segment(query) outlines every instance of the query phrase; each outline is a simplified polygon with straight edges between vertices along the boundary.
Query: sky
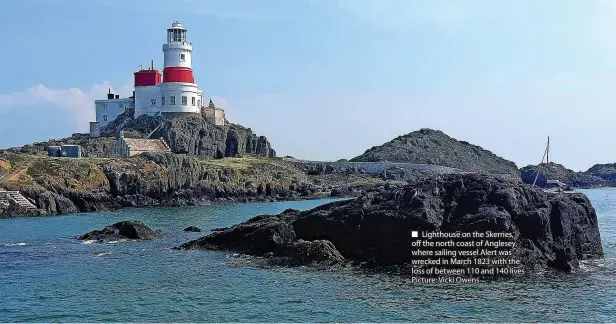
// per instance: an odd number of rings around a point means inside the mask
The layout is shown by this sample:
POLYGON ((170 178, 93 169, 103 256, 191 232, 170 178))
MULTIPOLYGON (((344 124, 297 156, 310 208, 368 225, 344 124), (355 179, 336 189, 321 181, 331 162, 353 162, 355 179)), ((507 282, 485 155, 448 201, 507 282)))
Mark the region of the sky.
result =
POLYGON ((0 57, 0 148, 12 147, 88 131, 88 122, 95 119, 93 100, 106 98, 108 88, 126 97, 132 93, 133 72, 153 61, 161 69, 166 30, 175 19, 185 26, 193 46, 193 70, 199 87, 225 109, 228 121, 252 128, 258 135, 265 135, 279 155, 314 160, 349 159, 396 137, 423 128, 438 129, 455 138, 476 144, 521 166, 540 163, 548 134, 551 138, 551 160, 578 172, 598 163, 616 163, 616 37, 616 0, 166 0, 0 0, 0 26, 5 34, 0 57))

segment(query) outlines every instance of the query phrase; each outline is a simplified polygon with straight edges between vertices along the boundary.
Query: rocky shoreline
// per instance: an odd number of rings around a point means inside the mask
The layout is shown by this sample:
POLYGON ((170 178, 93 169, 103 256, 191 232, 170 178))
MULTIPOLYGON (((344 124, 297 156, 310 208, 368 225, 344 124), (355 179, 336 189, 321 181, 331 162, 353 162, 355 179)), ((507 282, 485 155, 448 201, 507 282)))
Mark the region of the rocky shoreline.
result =
POLYGON ((331 163, 303 163, 276 158, 267 158, 252 156, 237 158, 212 159, 169 153, 146 153, 126 159, 83 158, 79 159, 53 158, 44 156, 5 152, 0 154, 0 158, 10 164, 13 171, 4 178, 3 185, 7 190, 19 191, 37 207, 40 211, 26 211, 14 206, 0 207, 0 217, 24 215, 57 214, 98 211, 126 207, 159 206, 171 207, 188 205, 195 206, 217 203, 286 201, 335 197, 354 197, 373 184, 388 182, 406 182, 459 171, 435 166, 418 166, 381 163, 376 166, 366 162, 359 166, 353 163, 341 164, 331 167, 331 163))
POLYGON ((36 212, 21 210, 16 206, 0 207, 0 217, 36 214, 63 214, 96 211, 126 207, 155 206, 195 206, 216 203, 239 202, 279 201, 321 198, 332 196, 351 195, 362 187, 361 176, 355 184, 352 180, 343 185, 316 184, 308 181, 306 175, 299 169, 288 168, 281 160, 253 157, 216 160, 169 153, 145 153, 129 159, 57 159, 18 154, 8 154, 0 155, 15 166, 16 171, 4 178, 3 185, 7 190, 19 191, 41 211, 36 212))
MULTIPOLYGON (((354 197, 370 186, 389 182, 410 184, 438 176, 469 173, 502 175, 526 183, 533 183, 537 168, 530 166, 518 170, 514 163, 501 158, 482 148, 450 137, 440 131, 425 129, 399 137, 381 146, 372 148, 350 161, 327 162, 298 160, 291 158, 278 158, 265 137, 256 135, 248 128, 232 124, 223 127, 210 124, 199 116, 159 117, 122 115, 103 130, 104 135, 113 136, 122 131, 137 137, 159 136, 165 138, 173 153, 145 153, 129 158, 113 158, 114 137, 93 138, 77 134, 60 142, 51 141, 0 151, 0 185, 7 190, 20 191, 24 197, 37 207, 39 211, 25 210, 19 206, 0 204, 0 217, 45 214, 62 214, 141 206, 178 206, 233 202, 282 201, 331 197, 354 197), (79 159, 48 157, 44 146, 58 143, 77 144, 83 147, 84 157, 79 159)), ((612 165, 598 165, 583 173, 576 173, 557 164, 552 163, 541 166, 537 186, 546 188, 548 180, 556 180, 575 188, 586 188, 616 186, 616 167, 612 165)))
POLYGON ((391 185, 376 186, 354 199, 326 204, 307 211, 287 210, 281 214, 256 216, 244 222, 181 245, 175 249, 227 250, 269 259, 276 263, 290 266, 307 265, 331 267, 347 262, 368 266, 407 266, 416 258, 409 251, 413 240, 412 231, 429 232, 480 232, 509 233, 514 243, 510 256, 521 261, 520 268, 532 271, 551 269, 562 271, 571 271, 577 268, 581 260, 603 258, 603 251, 595 211, 587 197, 582 194, 548 194, 541 190, 501 177, 473 174, 457 174, 405 186, 391 185))

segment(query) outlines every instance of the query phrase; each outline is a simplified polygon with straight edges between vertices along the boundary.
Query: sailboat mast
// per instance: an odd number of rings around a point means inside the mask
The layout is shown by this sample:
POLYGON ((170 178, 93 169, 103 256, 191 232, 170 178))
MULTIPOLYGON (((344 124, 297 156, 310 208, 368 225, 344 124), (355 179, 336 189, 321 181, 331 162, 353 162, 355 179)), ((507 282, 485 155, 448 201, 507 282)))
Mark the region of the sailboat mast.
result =
POLYGON ((548 137, 548 142, 541 161, 537 166, 537 170, 535 178, 533 182, 533 187, 534 187, 538 178, 539 174, 539 168, 545 159, 546 161, 547 159, 547 163, 549 163, 549 135, 548 137))
POLYGON ((549 158, 550 142, 550 137, 548 134, 547 146, 546 159, 546 163, 550 164, 549 163, 549 158))

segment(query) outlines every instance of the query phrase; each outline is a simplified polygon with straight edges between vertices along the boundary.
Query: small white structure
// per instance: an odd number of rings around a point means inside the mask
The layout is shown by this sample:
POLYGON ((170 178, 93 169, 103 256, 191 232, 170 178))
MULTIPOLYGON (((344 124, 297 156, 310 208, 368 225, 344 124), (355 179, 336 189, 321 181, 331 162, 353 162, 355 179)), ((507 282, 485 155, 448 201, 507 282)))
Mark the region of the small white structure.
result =
MULTIPOLYGON (((167 30, 167 41, 162 47, 164 58, 164 66, 162 74, 154 68, 153 60, 149 68, 140 70, 134 73, 134 85, 135 89, 132 97, 120 99, 118 95, 112 94, 110 89, 107 100, 96 100, 96 122, 100 123, 99 127, 104 127, 128 109, 134 109, 134 118, 144 114, 153 116, 162 113, 201 113, 204 102, 203 92, 195 82, 192 69, 192 44, 187 41, 187 31, 180 22, 176 21, 167 30)), ((222 121, 224 119, 224 110, 215 107, 213 114, 215 120, 221 121, 220 115, 222 110, 222 121)))
POLYGON ((207 121, 216 125, 224 126, 226 123, 225 113, 223 109, 221 108, 216 107, 211 99, 210 98, 209 104, 208 106, 203 108, 202 111, 203 115, 206 120, 207 121))

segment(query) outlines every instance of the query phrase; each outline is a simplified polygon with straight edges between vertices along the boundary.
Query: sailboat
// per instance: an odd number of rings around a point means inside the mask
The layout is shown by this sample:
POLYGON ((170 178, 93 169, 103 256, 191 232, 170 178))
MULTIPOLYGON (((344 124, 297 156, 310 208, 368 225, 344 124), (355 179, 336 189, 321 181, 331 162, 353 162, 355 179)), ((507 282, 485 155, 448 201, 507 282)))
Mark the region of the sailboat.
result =
MULTIPOLYGON (((571 192, 575 191, 569 185, 557 180, 549 180, 547 177, 547 171, 545 175, 546 181, 546 187, 543 191, 555 193, 571 192)), ((539 176, 539 169, 543 164, 545 160, 549 168, 550 138, 548 134, 546 148, 543 155, 542 159, 540 163, 537 167, 537 170, 535 178, 533 182, 533 187, 535 187, 537 180, 539 176)))

